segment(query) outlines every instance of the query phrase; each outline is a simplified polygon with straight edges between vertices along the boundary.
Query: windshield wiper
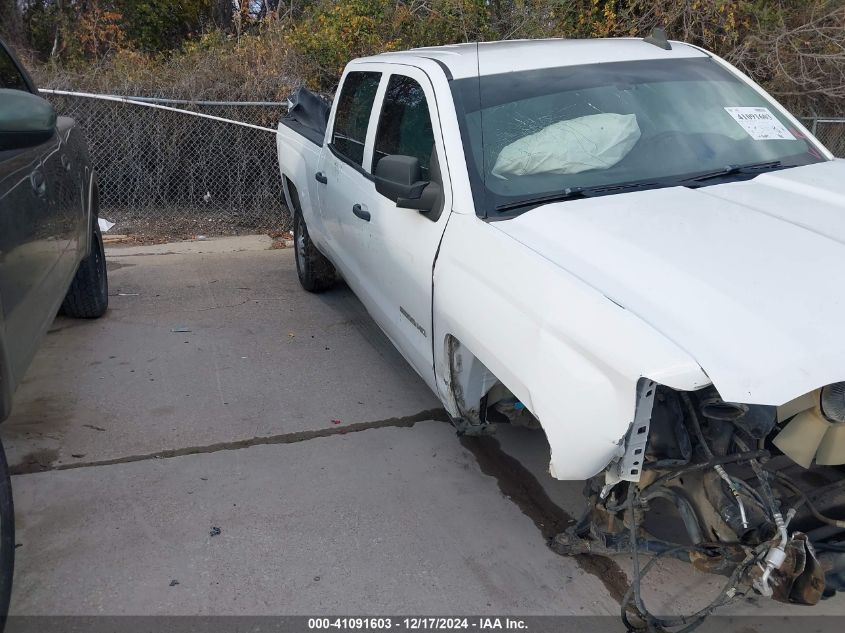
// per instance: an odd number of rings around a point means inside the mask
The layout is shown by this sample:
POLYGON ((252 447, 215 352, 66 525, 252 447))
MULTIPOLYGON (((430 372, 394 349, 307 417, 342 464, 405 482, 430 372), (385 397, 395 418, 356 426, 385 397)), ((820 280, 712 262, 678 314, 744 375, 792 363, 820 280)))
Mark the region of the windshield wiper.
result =
POLYGON ((524 207, 587 197, 588 195, 583 187, 571 187, 557 193, 499 205, 495 207, 495 211, 506 211, 524 207))
POLYGON ((728 165, 720 170, 701 173, 681 178, 671 177, 652 180, 625 182, 616 184, 598 185, 591 187, 572 187, 553 194, 502 204, 495 207, 496 212, 504 212, 522 208, 576 199, 607 195, 635 190, 639 190, 678 186, 694 187, 701 183, 734 175, 754 175, 765 172, 785 168, 780 160, 743 165, 728 165))
POLYGON ((632 190, 651 189, 665 186, 663 182, 652 180, 646 181, 637 181, 588 187, 571 187, 557 193, 504 204, 496 206, 495 210, 499 212, 557 202, 619 193, 632 190))
POLYGON ((728 176, 740 174, 741 175, 756 174, 783 168, 782 162, 779 159, 774 161, 770 161, 744 165, 727 165, 721 170, 706 172, 685 178, 680 181, 683 183, 699 183, 722 178, 728 176))

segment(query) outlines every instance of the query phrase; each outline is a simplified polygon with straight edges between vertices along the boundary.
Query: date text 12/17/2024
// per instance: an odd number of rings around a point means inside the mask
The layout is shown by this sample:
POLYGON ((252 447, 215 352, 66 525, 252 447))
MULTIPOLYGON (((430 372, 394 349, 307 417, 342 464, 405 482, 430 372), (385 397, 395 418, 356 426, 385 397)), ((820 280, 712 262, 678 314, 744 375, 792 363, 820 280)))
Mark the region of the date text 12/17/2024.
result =
POLYGON ((324 617, 308 619, 308 630, 393 630, 404 631, 427 630, 477 630, 482 631, 505 630, 526 630, 527 626, 525 620, 519 618, 484 616, 477 617, 403 617, 399 618, 381 617, 324 617))

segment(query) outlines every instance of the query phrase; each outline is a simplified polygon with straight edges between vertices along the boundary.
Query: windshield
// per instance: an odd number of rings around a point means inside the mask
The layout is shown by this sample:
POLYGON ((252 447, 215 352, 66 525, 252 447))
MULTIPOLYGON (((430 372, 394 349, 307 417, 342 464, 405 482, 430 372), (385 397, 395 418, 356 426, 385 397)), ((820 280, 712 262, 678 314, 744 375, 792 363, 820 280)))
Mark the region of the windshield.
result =
POLYGON ((710 58, 694 58, 595 64, 516 72, 456 80, 451 83, 460 121, 477 212, 484 217, 500 217, 522 212, 548 199, 613 193, 643 188, 680 185, 701 186, 752 177, 763 171, 808 164, 826 159, 772 103, 710 58), (704 179, 692 182, 689 178, 703 175, 704 179))

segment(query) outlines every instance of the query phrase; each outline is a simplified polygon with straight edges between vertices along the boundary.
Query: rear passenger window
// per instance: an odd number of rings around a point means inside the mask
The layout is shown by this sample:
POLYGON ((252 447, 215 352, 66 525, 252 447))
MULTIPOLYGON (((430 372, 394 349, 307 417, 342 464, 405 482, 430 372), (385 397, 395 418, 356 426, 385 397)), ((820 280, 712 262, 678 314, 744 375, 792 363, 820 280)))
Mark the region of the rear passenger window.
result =
POLYGON ((401 75, 392 75, 389 80, 379 121, 372 166, 374 171, 379 160, 388 155, 404 155, 419 158, 423 181, 429 179, 429 168, 434 142, 430 113, 424 91, 418 82, 409 77, 401 75))
POLYGON ((355 164, 362 166, 368 123, 375 97, 382 73, 372 72, 352 72, 347 75, 340 93, 333 129, 331 142, 334 149, 355 164))

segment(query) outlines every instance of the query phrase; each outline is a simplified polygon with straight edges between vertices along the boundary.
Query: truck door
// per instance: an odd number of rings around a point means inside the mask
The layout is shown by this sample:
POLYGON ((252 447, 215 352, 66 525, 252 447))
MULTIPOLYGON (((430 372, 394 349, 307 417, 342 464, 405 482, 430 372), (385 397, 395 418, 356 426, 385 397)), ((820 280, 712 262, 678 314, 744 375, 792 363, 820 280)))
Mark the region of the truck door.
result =
POLYGON ((437 180, 444 191, 442 204, 434 213, 424 214, 412 209, 398 208, 395 202, 379 194, 372 182, 355 202, 368 209, 369 221, 359 221, 363 234, 363 246, 360 256, 363 272, 374 280, 372 314, 408 361, 434 390, 432 311, 432 284, 433 266, 451 207, 451 188, 433 87, 423 70, 402 66, 401 71, 390 74, 378 106, 378 122, 373 143, 371 172, 375 173, 378 161, 388 155, 412 156, 419 160, 422 180, 437 180))
MULTIPOLYGON (((362 222, 352 209, 355 204, 367 197, 366 192, 374 187, 371 177, 363 168, 370 120, 373 116, 373 106, 382 76, 381 72, 351 71, 344 78, 329 132, 329 143, 322 150, 316 176, 318 183, 318 202, 334 263, 338 266, 345 279, 364 303, 371 292, 371 281, 362 270, 360 257, 362 230, 362 222)), ((359 215, 367 212, 358 209, 359 215)))

